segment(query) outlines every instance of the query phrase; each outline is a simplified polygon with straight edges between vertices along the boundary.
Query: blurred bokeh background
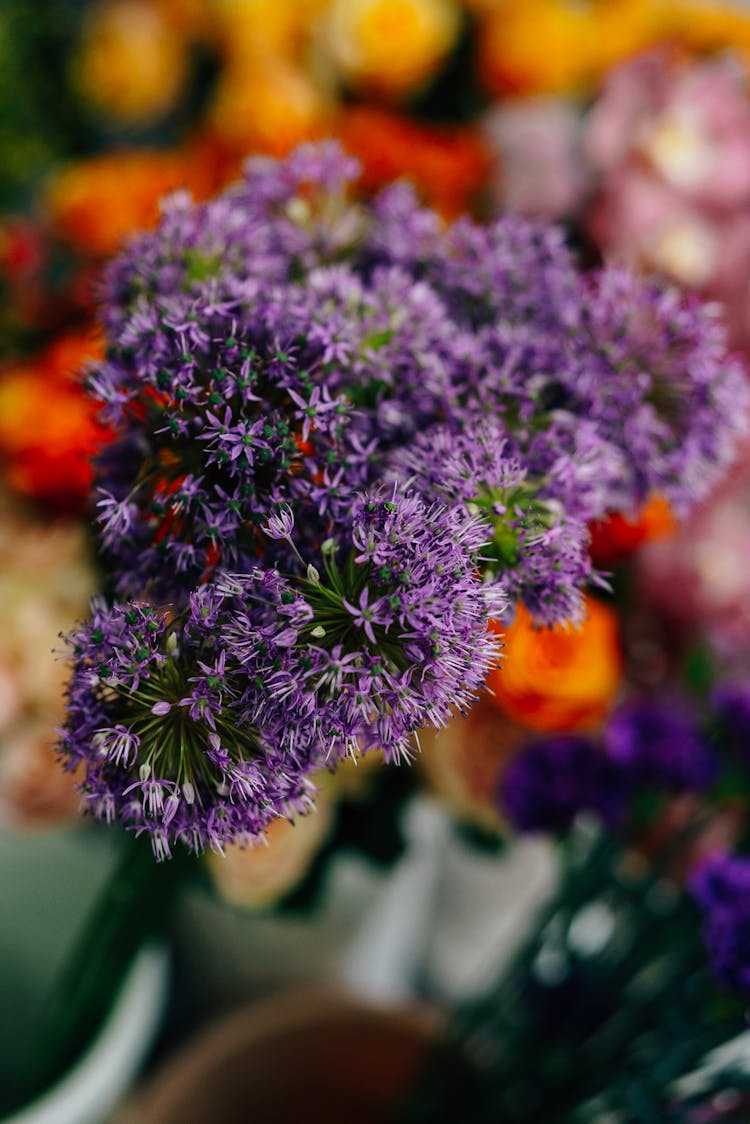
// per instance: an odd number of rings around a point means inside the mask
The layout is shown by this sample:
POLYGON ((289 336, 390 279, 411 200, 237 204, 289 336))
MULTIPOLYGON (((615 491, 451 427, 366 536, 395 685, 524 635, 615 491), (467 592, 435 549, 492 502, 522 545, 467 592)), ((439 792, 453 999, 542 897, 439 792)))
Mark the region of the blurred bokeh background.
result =
MULTIPOLYGON (((66 667, 54 650, 104 581, 95 556, 90 459, 109 439, 82 389, 81 371, 103 351, 95 316, 100 268, 132 234, 157 222, 161 197, 179 188, 205 199, 238 177, 248 156, 282 156, 302 142, 333 136, 361 162, 357 191, 369 196, 393 178, 406 177, 447 222, 466 212, 485 219, 509 210, 559 221, 585 264, 615 259, 656 273, 721 305, 733 347, 750 357, 750 13, 743 5, 702 0, 89 0, 1 0, 0 21, 0 816, 3 838, 24 839, 79 823, 75 778, 59 770, 53 748, 63 705, 66 667)), ((720 493, 681 529, 659 496, 633 521, 618 517, 592 528, 592 553, 628 593, 617 604, 592 609, 585 635, 536 631, 520 612, 496 697, 444 734, 426 740, 422 763, 406 777, 383 778, 378 759, 325 779, 320 811, 300 828, 280 823, 268 847, 206 864, 220 900, 266 916, 255 964, 281 939, 271 920, 273 907, 313 908, 325 866, 342 848, 384 869, 402 853, 408 833, 398 817, 417 789, 439 799, 488 858, 501 825, 494 795, 503 766, 530 734, 589 729, 602 723, 624 688, 666 689, 678 667, 689 665, 697 683, 708 663, 735 677, 750 671, 750 453, 720 493)), ((470 988, 489 945, 504 936, 478 919, 474 951, 462 962, 445 933, 428 966, 446 994, 470 988)), ((225 922, 219 906, 196 902, 191 967, 225 922)), ((341 892, 365 911, 373 877, 356 867, 339 876, 341 892)), ((224 998, 236 984, 232 973, 205 983, 224 998)), ((314 975, 320 964, 312 957, 295 961, 300 979, 314 975)), ((331 907, 329 929, 350 934, 346 917, 331 907)), ((253 973, 245 960, 243 981, 251 991, 271 969, 253 973)))
MULTIPOLYGON (((448 222, 466 210, 484 218, 510 209, 561 221, 585 263, 614 259, 655 271, 722 304, 734 347, 750 347, 750 14, 739 5, 695 0, 235 0, 65 0, 41 5, 5 0, 0 11, 0 544, 3 589, 0 665, 1 806, 8 821, 39 822, 75 813, 76 800, 48 752, 60 711, 64 669, 52 653, 59 633, 80 617, 100 579, 91 547, 90 458, 108 437, 81 389, 80 371, 102 350, 96 324, 97 275, 130 234, 156 223, 161 196, 182 187, 202 199, 236 178, 249 155, 282 155, 303 141, 333 135, 362 162, 359 191, 370 194, 394 177, 407 177, 448 222)), ((649 583, 669 591, 675 562, 695 608, 726 645, 744 642, 748 513, 739 487, 703 516, 719 549, 706 549, 706 526, 656 553, 646 567, 649 583)), ((593 545, 605 561, 666 530, 670 515, 656 506, 641 527, 600 529, 593 545)))

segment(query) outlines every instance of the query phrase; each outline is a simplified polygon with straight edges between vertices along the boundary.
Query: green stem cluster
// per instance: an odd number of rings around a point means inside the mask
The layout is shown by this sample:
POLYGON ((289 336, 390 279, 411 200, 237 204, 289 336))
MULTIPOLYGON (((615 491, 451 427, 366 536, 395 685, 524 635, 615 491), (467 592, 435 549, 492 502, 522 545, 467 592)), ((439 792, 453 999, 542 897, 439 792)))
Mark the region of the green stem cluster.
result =
POLYGON ((441 1124, 460 1119, 466 1124, 533 1124, 591 1124, 603 1118, 625 1124, 654 1124, 679 1119, 675 1089, 677 1079, 699 1066, 708 1051, 744 1029, 740 1004, 718 992, 707 970, 695 904, 671 877, 671 861, 690 841, 688 832, 660 862, 628 874, 631 856, 619 841, 596 835, 579 855, 570 847, 558 891, 496 986, 456 1014, 448 1036, 397 1119, 404 1124, 441 1124), (583 918, 598 912, 600 936, 582 937, 583 918))

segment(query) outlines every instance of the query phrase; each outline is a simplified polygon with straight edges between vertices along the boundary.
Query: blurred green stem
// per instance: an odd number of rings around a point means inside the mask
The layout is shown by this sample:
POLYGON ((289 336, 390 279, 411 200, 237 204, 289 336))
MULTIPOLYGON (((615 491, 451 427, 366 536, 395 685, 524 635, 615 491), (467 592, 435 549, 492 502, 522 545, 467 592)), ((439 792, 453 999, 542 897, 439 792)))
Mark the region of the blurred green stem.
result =
POLYGON ((122 840, 123 847, 119 861, 95 903, 80 932, 71 954, 41 1015, 27 1065, 19 1078, 14 1100, 19 1107, 49 1088, 83 1052, 101 1025, 122 983, 127 970, 144 941, 166 933, 178 891, 195 860, 181 854, 161 865, 156 862, 147 836, 137 837, 129 833, 122 840))

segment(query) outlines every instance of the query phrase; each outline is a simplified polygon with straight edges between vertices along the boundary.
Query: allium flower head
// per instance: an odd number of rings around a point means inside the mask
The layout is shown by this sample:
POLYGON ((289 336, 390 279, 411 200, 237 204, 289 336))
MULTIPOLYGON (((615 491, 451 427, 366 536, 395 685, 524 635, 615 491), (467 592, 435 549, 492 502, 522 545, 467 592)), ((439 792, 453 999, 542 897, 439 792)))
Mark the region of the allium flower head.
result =
MULTIPOLYGON (((176 840, 194 851, 256 836, 276 817, 308 809, 312 804, 311 771, 321 759, 325 736, 315 715, 295 713, 290 704, 273 707, 249 657, 221 639, 237 605, 207 589, 194 596, 184 621, 170 623, 166 615, 137 602, 108 607, 96 602, 90 621, 68 638, 74 661, 66 723, 59 748, 69 768, 85 765, 84 793, 90 812, 107 821, 118 819, 137 833, 149 833, 157 858, 168 857, 176 840)), ((298 608, 293 598, 280 621, 270 612, 257 613, 252 638, 266 665, 283 658, 287 641, 283 626, 298 608)))
POLYGON ((408 757, 414 746, 413 736, 423 725, 443 726, 452 710, 469 708, 497 657, 497 642, 487 626, 489 618, 502 612, 506 602, 501 590, 482 582, 477 572, 477 554, 485 538, 482 524, 458 509, 426 503, 415 494, 393 491, 388 499, 375 492, 356 501, 348 528, 323 544, 319 569, 316 565, 289 585, 299 590, 310 613, 300 638, 306 644, 300 666, 285 690, 314 692, 345 749, 379 746, 388 758, 408 757))
POLYGON ((588 532, 585 523, 569 516, 558 499, 545 497, 545 481, 531 478, 517 457, 510 455, 503 427, 497 420, 481 419, 468 419, 462 431, 455 433, 448 427, 435 427, 418 435, 409 447, 399 451, 393 459, 394 470, 411 480, 426 496, 437 495, 447 502, 462 504, 485 524, 487 537, 480 560, 482 572, 500 583, 511 604, 523 602, 538 623, 549 625, 561 620, 580 621, 583 615, 582 590, 594 577, 588 552, 588 532))
POLYGON ((592 278, 589 298, 585 302, 581 334, 585 349, 572 391, 580 404, 579 409, 595 420, 623 454, 625 471, 611 484, 613 495, 638 507, 654 492, 665 496, 678 514, 683 515, 704 498, 734 458, 738 441, 748 426, 748 378, 740 362, 727 355, 725 333, 715 308, 653 281, 642 281, 623 269, 609 268, 592 278))

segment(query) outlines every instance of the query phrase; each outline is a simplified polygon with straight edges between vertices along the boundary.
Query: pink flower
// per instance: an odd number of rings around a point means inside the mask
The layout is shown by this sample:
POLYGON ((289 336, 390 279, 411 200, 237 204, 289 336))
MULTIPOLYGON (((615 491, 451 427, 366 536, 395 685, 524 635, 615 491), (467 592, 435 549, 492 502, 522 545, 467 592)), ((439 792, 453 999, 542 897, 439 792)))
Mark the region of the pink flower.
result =
POLYGON ((533 216, 559 218, 578 209, 587 185, 586 171, 581 152, 581 120, 578 106, 573 100, 560 97, 532 97, 499 103, 484 119, 484 133, 498 164, 494 178, 493 193, 497 207, 533 216))
POLYGON ((659 272, 723 304, 733 346, 750 347, 750 101, 746 87, 747 78, 738 61, 726 57, 695 64, 664 50, 640 57, 612 74, 587 120, 584 143, 586 156, 599 182, 587 211, 586 227, 606 256, 659 272))
POLYGON ((647 610, 679 629, 700 630, 723 660, 733 665, 750 660, 750 485, 750 447, 746 447, 742 464, 722 490, 703 506, 680 532, 669 539, 648 544, 639 552, 638 565, 640 593, 647 610))

